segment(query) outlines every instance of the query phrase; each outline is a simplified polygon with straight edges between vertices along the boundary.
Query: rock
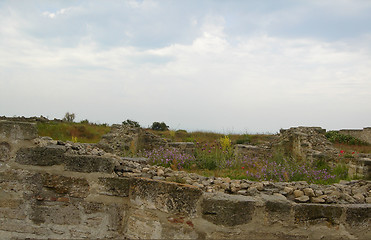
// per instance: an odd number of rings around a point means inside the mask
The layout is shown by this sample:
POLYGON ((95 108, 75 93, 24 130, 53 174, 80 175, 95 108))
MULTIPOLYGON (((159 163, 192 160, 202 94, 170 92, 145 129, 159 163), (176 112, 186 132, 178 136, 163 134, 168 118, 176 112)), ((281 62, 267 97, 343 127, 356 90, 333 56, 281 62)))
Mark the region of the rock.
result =
POLYGON ((228 189, 229 189, 229 183, 223 183, 219 185, 221 186, 220 187, 225 190, 228 189))
POLYGON ((313 190, 314 189, 309 188, 305 188, 304 190, 303 188, 303 191, 306 196, 313 197, 315 196, 315 194, 313 190))
POLYGON ((240 191, 241 186, 240 188, 240 183, 236 182, 231 182, 230 187, 232 192, 234 193, 238 191, 239 189, 240 191))
POLYGON ((228 183, 232 182, 230 181, 232 180, 228 177, 226 178, 222 178, 222 181, 228 183))
POLYGON ((165 174, 163 170, 162 169, 158 169, 157 172, 158 177, 159 176, 163 176, 165 174))
POLYGON ((285 196, 279 193, 274 193, 273 196, 274 196, 278 199, 281 200, 285 200, 286 202, 287 198, 285 196))
MULTIPOLYGON (((236 193, 242 195, 246 195, 247 194, 247 190, 240 190, 236 193)), ((371 198, 370 199, 371 201, 371 198)))
MULTIPOLYGON (((311 198, 311 202, 314 203, 325 203, 326 202, 325 198, 321 196, 322 197, 315 197, 311 198)), ((324 194, 323 196, 325 196, 324 194)))
POLYGON ((362 193, 358 193, 354 195, 353 198, 359 203, 364 203, 365 202, 365 198, 362 193))
POLYGON ((244 182, 243 183, 242 182, 240 186, 241 188, 242 189, 247 189, 249 186, 250 185, 244 182))
POLYGON ((297 198, 304 196, 304 192, 300 190, 296 190, 293 192, 296 199, 297 198))
POLYGON ((255 182, 257 183, 253 183, 251 186, 251 187, 255 187, 257 190, 262 191, 264 190, 264 186, 263 183, 259 182, 255 182))
POLYGON ((259 192, 256 187, 250 187, 249 189, 248 187, 247 194, 247 195, 251 196, 255 196, 259 194, 259 192))
POLYGON ((165 180, 165 177, 159 176, 154 176, 153 179, 156 180, 165 180))
POLYGON ((344 185, 348 185, 350 182, 351 181, 341 180, 340 179, 339 184, 344 185))
POLYGON ((305 203, 303 202, 307 202, 311 199, 307 196, 303 195, 303 196, 295 198, 295 201, 305 203))
POLYGON ((204 185, 196 182, 192 184, 194 186, 199 188, 203 188, 204 186, 204 185))
POLYGON ((316 197, 323 195, 324 194, 322 190, 315 190, 315 196, 318 196, 316 197))
POLYGON ((294 189, 291 187, 286 187, 282 190, 285 192, 288 194, 289 194, 293 193, 294 189))
POLYGON ((343 193, 341 196, 342 199, 346 200, 346 202, 350 203, 354 203, 357 201, 355 199, 348 194, 347 193, 343 193))
POLYGON ((365 198, 366 203, 371 204, 371 197, 366 197, 368 198, 365 198))

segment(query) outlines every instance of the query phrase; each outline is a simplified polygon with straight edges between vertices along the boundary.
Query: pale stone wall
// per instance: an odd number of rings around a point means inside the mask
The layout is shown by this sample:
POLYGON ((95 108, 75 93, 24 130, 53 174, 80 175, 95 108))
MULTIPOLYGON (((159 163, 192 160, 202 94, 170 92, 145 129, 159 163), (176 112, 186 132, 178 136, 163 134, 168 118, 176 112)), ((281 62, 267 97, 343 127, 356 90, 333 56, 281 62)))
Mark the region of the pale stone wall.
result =
POLYGON ((359 139, 369 143, 371 144, 371 127, 366 127, 368 128, 363 128, 362 130, 352 129, 345 129, 339 130, 339 133, 346 135, 352 136, 359 139))
POLYGON ((371 204, 305 204, 289 201, 280 194, 249 196, 204 192, 200 188, 188 185, 137 177, 119 177, 114 173, 115 159, 104 156, 76 155, 64 152, 63 147, 53 146, 32 146, 32 139, 17 137, 17 141, 2 139, 4 148, 12 148, 0 159, 0 235, 2 239, 126 239, 300 239, 371 239, 371 204))

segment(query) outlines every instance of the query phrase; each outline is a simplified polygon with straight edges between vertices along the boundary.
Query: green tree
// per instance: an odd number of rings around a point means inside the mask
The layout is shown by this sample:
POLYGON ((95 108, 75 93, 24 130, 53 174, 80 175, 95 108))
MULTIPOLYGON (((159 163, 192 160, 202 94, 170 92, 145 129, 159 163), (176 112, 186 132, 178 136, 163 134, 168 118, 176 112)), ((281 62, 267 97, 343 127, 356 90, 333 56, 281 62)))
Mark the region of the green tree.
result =
POLYGON ((64 116, 63 121, 69 122, 73 122, 75 118, 75 114, 74 113, 70 113, 68 111, 65 115, 65 118, 64 116))
POLYGON ((169 125, 168 127, 164 122, 159 123, 161 122, 153 122, 152 126, 151 127, 152 130, 163 131, 165 131, 169 129, 169 125))

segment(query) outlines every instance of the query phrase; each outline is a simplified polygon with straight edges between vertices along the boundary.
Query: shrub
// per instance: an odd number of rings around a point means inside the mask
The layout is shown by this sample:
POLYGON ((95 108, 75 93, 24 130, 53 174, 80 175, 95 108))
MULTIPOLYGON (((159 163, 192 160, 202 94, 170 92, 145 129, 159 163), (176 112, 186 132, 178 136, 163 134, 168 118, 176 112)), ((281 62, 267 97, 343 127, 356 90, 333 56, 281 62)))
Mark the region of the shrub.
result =
POLYGON ((84 119, 86 120, 81 120, 80 123, 83 124, 89 124, 89 123, 88 119, 84 119))
POLYGON ((139 123, 136 121, 132 121, 134 120, 127 119, 126 121, 122 122, 123 125, 133 127, 137 127, 137 128, 141 127, 139 123))
POLYGON ((169 125, 168 127, 164 122, 159 123, 161 122, 153 122, 152 126, 151 127, 152 130, 161 131, 165 131, 169 129, 169 125))

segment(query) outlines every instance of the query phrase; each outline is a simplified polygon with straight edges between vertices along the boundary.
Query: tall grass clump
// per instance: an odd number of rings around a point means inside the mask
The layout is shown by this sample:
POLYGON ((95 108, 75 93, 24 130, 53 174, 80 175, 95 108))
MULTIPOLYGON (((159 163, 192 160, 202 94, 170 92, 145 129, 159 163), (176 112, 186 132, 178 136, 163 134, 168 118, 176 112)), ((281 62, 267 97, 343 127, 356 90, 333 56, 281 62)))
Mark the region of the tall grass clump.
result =
POLYGON ((202 143, 196 142, 195 158, 197 167, 203 169, 213 170, 219 168, 223 168, 232 166, 234 156, 233 147, 232 149, 231 141, 227 135, 216 140, 211 143, 202 143))
POLYGON ((308 163, 300 162, 292 158, 283 156, 279 152, 278 155, 274 155, 271 159, 267 159, 249 158, 245 157, 242 161, 242 168, 246 170, 246 174, 248 179, 258 181, 306 181, 310 183, 318 183, 327 184, 335 182, 338 179, 336 175, 326 168, 320 169, 315 166, 313 166, 308 163))
POLYGON ((170 167, 174 170, 190 169, 191 165, 195 163, 195 157, 192 155, 183 152, 178 149, 174 148, 169 148, 159 147, 161 148, 154 149, 150 151, 145 152, 145 157, 147 157, 150 164, 157 165, 165 167, 170 167))

